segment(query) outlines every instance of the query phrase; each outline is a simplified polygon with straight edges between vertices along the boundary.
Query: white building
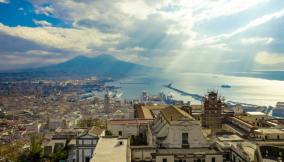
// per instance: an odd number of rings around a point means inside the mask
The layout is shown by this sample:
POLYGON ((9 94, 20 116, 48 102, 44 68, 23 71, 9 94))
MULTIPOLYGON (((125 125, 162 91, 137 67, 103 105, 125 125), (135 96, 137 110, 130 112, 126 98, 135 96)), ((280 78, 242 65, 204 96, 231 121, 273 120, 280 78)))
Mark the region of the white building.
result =
POLYGON ((71 147, 71 148, 68 153, 68 157, 67 162, 88 162, 91 160, 93 153, 94 149, 95 149, 97 144, 100 137, 104 132, 103 130, 96 128, 97 129, 92 128, 91 130, 73 139, 69 142, 69 147, 71 147))
POLYGON ((119 136, 125 138, 127 138, 133 136, 137 136, 141 134, 146 135, 146 132, 148 124, 148 123, 153 120, 143 119, 112 119, 107 121, 107 130, 111 132, 113 136, 119 136))
POLYGON ((61 127, 61 128, 64 127, 65 127, 65 121, 61 119, 49 119, 48 122, 48 129, 53 130, 54 130, 61 127))
POLYGON ((208 143, 202 133, 200 122, 196 120, 187 113, 180 109, 173 106, 169 106, 168 108, 162 109, 160 114, 153 124, 151 132, 153 137, 153 144, 159 147, 174 148, 185 148, 204 147, 208 147, 208 143))
POLYGON ((148 130, 147 139, 148 146, 132 146, 132 161, 137 162, 147 161, 164 162, 219 162, 223 161, 223 157, 222 153, 215 148, 210 146, 210 144, 203 135, 200 122, 196 120, 184 111, 174 106, 170 106, 163 109, 161 109, 159 114, 154 121, 152 125, 148 130))

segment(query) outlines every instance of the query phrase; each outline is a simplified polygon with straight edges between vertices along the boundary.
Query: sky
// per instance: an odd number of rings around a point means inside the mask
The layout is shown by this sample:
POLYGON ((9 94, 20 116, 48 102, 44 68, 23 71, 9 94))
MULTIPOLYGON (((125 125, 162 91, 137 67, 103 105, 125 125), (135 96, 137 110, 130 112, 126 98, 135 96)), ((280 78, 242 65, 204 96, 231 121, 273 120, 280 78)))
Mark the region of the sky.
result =
POLYGON ((176 71, 187 72, 191 71, 222 72, 236 72, 262 70, 284 70, 284 0, 278 0, 159 0, 40 0, 0 0, 0 70, 10 70, 26 68, 34 68, 59 63, 80 55, 93 57, 102 54, 109 54, 123 60, 149 66, 162 68, 169 71, 176 71))

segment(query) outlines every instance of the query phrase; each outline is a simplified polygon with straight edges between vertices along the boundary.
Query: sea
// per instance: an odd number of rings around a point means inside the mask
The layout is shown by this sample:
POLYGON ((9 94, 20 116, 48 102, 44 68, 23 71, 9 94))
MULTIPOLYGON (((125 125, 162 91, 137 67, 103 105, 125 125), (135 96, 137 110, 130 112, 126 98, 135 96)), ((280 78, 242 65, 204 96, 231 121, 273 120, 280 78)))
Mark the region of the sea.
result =
POLYGON ((140 99, 143 91, 146 91, 150 95, 158 95, 161 91, 167 95, 171 95, 178 100, 189 101, 194 104, 200 104, 200 102, 194 99, 189 96, 185 96, 164 86, 172 83, 172 87, 179 89, 186 92, 201 95, 206 95, 208 91, 217 91, 219 95, 228 101, 238 102, 263 106, 275 106, 277 101, 284 101, 284 73, 279 73, 279 75, 273 75, 271 76, 265 73, 267 72, 247 73, 215 74, 209 73, 184 73, 165 72, 161 73, 136 75, 129 76, 111 83, 113 85, 121 87, 122 95, 122 99, 140 99), (222 88, 221 85, 230 85, 230 88, 222 88))

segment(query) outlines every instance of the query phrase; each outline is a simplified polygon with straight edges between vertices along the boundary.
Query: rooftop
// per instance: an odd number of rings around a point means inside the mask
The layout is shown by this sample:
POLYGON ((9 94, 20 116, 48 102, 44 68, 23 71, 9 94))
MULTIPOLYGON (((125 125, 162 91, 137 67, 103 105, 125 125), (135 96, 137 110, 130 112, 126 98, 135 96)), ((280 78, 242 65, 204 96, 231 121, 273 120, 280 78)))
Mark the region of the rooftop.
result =
POLYGON ((153 120, 151 119, 111 119, 107 121, 109 122, 107 123, 114 125, 122 125, 120 124, 129 125, 136 125, 147 124, 151 121, 153 120))
POLYGON ((235 141, 233 142, 238 141, 243 141, 243 138, 242 138, 237 135, 233 134, 234 135, 225 135, 217 137, 219 139, 217 140, 224 141, 235 141))
POLYGON ((247 115, 255 116, 259 116, 260 114, 260 116, 265 115, 267 115, 262 112, 246 112, 247 115))
POLYGON ((169 106, 165 108, 166 109, 161 110, 161 112, 166 119, 166 120, 171 121, 177 121, 183 119, 196 120, 186 112, 174 106, 169 106))
POLYGON ((259 129, 255 130, 256 133, 265 134, 284 134, 284 131, 282 129, 272 128, 261 128, 263 129, 259 129))
POLYGON ((95 150, 94 149, 93 157, 91 161, 92 162, 129 162, 128 147, 128 140, 126 139, 120 139, 116 137, 103 137, 101 138, 100 138, 95 150))
POLYGON ((98 127, 94 126, 89 130, 89 134, 98 136, 102 135, 102 134, 104 130, 98 127))

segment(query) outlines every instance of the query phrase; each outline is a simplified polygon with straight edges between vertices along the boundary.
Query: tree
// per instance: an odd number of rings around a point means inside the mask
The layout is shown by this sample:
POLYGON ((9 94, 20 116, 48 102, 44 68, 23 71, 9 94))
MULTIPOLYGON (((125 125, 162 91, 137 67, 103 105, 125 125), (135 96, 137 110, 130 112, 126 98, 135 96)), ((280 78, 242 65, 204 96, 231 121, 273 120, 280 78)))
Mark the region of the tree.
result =
POLYGON ((19 156, 18 161, 21 162, 39 162, 43 161, 43 154, 42 141, 42 137, 34 135, 31 138, 31 143, 30 148, 26 150, 19 156))
POLYGON ((67 150, 66 149, 62 149, 62 150, 52 153, 48 156, 49 161, 52 162, 59 162, 61 160, 67 159, 68 154, 67 156, 67 150))
POLYGON ((83 119, 79 121, 78 126, 82 128, 86 128, 94 126, 94 122, 93 119, 89 118, 87 119, 83 119))
POLYGON ((0 145, 0 161, 9 161, 7 162, 13 161, 17 161, 19 154, 23 153, 22 152, 22 147, 24 144, 24 143, 20 141, 17 141, 11 144, 6 144, 0 145))

